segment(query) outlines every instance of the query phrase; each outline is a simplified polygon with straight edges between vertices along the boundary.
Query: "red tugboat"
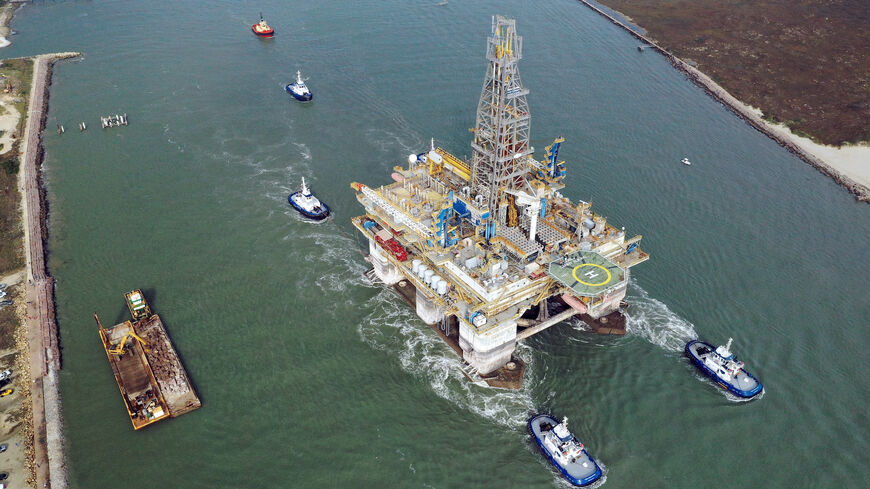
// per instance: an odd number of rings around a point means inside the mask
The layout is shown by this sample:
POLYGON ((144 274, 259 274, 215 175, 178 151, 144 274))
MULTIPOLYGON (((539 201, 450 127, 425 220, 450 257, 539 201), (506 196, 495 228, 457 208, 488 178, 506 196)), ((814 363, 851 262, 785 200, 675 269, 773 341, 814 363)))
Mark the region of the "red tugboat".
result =
POLYGON ((271 37, 274 35, 274 31, 266 22, 263 18, 262 13, 260 13, 260 19, 259 23, 253 25, 252 30, 255 34, 261 37, 271 37))

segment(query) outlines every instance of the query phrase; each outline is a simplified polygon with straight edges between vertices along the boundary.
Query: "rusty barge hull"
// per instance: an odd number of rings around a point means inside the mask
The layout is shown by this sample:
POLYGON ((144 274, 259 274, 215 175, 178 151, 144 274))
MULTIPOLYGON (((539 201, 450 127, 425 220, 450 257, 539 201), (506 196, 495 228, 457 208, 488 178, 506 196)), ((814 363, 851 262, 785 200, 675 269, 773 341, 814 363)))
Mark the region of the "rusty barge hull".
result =
POLYGON ((121 354, 113 353, 117 344, 133 331, 133 324, 128 320, 109 329, 100 328, 99 333, 117 384, 121 393, 127 411, 134 429, 138 430, 169 417, 169 412, 160 391, 158 383, 148 362, 144 349, 141 344, 135 342, 121 354), (153 402, 157 406, 150 406, 146 413, 145 406, 153 402))
MULTIPOLYGON (((134 429, 138 430, 156 422, 172 417, 177 417, 201 407, 201 403, 170 339, 167 331, 159 315, 152 313, 145 302, 145 309, 135 312, 131 309, 135 320, 118 324, 109 329, 104 328, 95 314, 102 343, 134 429)), ((126 295, 129 305, 131 292, 126 295)), ((141 291, 135 291, 141 298, 141 291)))
POLYGON ((148 343, 148 348, 145 354, 150 367, 153 371, 163 397, 166 401, 171 417, 177 417, 201 407, 201 403, 171 341, 159 315, 155 314, 146 319, 138 321, 133 324, 134 330, 148 343))

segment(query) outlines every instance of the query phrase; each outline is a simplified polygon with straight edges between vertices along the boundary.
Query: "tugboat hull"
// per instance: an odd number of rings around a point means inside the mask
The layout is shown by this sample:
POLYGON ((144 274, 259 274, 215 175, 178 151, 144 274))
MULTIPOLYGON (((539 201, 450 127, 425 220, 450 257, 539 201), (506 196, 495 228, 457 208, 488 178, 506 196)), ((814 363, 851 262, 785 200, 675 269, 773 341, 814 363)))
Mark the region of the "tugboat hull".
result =
POLYGON ((300 192, 294 192, 288 196, 288 202, 301 214, 305 217, 312 220, 319 221, 325 219, 329 216, 330 212, 329 208, 325 203, 321 202, 320 203, 322 210, 319 212, 311 212, 296 203, 294 197, 300 194, 300 192))
POLYGON ((271 29, 267 31, 263 31, 261 32, 257 30, 258 23, 252 26, 252 30, 254 34, 260 37, 264 37, 268 38, 273 36, 275 31, 271 29))
POLYGON ((302 95, 296 93, 292 90, 293 84, 289 84, 285 86, 285 90, 294 97, 297 101, 307 102, 313 100, 313 94, 309 92, 309 93, 302 95))
POLYGON ((698 369, 721 387, 738 397, 748 399, 755 397, 762 392, 763 386, 759 380, 746 370, 741 370, 733 381, 727 381, 705 363, 702 356, 708 352, 710 353, 715 352, 716 347, 708 343, 697 340, 688 342, 685 348, 685 354, 698 369))
POLYGON ((540 414, 532 417, 528 423, 528 428, 540 449, 547 457, 553 466, 555 466, 568 481, 576 486, 586 486, 598 480, 602 475, 602 471, 600 467, 594 459, 584 448, 582 451, 582 457, 578 457, 574 463, 563 465, 557 461, 544 444, 544 432, 547 425, 554 427, 560 422, 549 415, 540 414))

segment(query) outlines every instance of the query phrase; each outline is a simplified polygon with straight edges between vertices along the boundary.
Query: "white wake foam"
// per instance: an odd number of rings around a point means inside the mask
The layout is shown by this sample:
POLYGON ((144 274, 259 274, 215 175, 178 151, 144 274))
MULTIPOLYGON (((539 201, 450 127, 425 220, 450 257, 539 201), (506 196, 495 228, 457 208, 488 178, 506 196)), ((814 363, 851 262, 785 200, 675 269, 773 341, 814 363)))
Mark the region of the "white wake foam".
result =
POLYGON ((364 276, 368 266, 363 260, 353 239, 338 234, 314 233, 306 237, 313 238, 319 249, 316 256, 306 256, 306 261, 310 262, 314 260, 324 262, 324 267, 318 267, 320 275, 315 281, 315 285, 326 293, 342 293, 353 287, 372 286, 364 276))
POLYGON ((626 329, 628 334, 637 335, 666 350, 677 352, 682 351, 687 342, 698 337, 693 325, 670 310, 666 304, 649 296, 647 292, 632 281, 625 300, 630 304, 626 311, 626 329))
POLYGON ((437 395, 460 407, 499 424, 513 428, 525 423, 528 411, 534 408, 534 404, 528 386, 532 384, 533 368, 529 363, 532 358, 521 349, 517 352, 527 364, 525 388, 518 390, 507 390, 475 385, 468 381, 460 370, 461 365, 459 356, 429 329, 402 300, 391 291, 384 289, 368 301, 365 308, 372 310, 360 323, 358 331, 363 340, 375 349, 395 353, 403 369, 428 383, 437 395))

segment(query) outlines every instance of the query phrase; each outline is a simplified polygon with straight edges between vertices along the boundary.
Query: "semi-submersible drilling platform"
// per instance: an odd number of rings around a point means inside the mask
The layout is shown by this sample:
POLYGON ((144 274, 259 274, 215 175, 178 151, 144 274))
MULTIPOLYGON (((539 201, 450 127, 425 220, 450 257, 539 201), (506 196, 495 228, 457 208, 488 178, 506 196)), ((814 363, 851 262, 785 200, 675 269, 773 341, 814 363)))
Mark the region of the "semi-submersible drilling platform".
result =
POLYGON ((629 268, 649 258, 638 246, 641 236, 630 238, 591 210, 590 202, 573 203, 560 193, 566 173, 565 162, 557 160, 562 137, 546 148, 543 160, 535 160, 530 142, 530 112, 517 64, 522 57, 522 38, 516 34, 515 20, 495 16, 487 46, 488 67, 478 107, 471 164, 433 145, 428 152, 409 156, 407 168, 396 166, 392 183, 378 188, 352 183, 367 214, 352 219, 353 223, 368 239, 374 276, 395 288, 416 310, 419 317, 436 331, 464 359, 463 371, 472 381, 485 381, 491 386, 517 388, 522 384, 524 365, 514 354, 517 342, 577 314, 597 332, 623 334, 625 320, 619 309, 629 281, 629 268), (549 317, 548 301, 561 303, 565 311, 549 317))

